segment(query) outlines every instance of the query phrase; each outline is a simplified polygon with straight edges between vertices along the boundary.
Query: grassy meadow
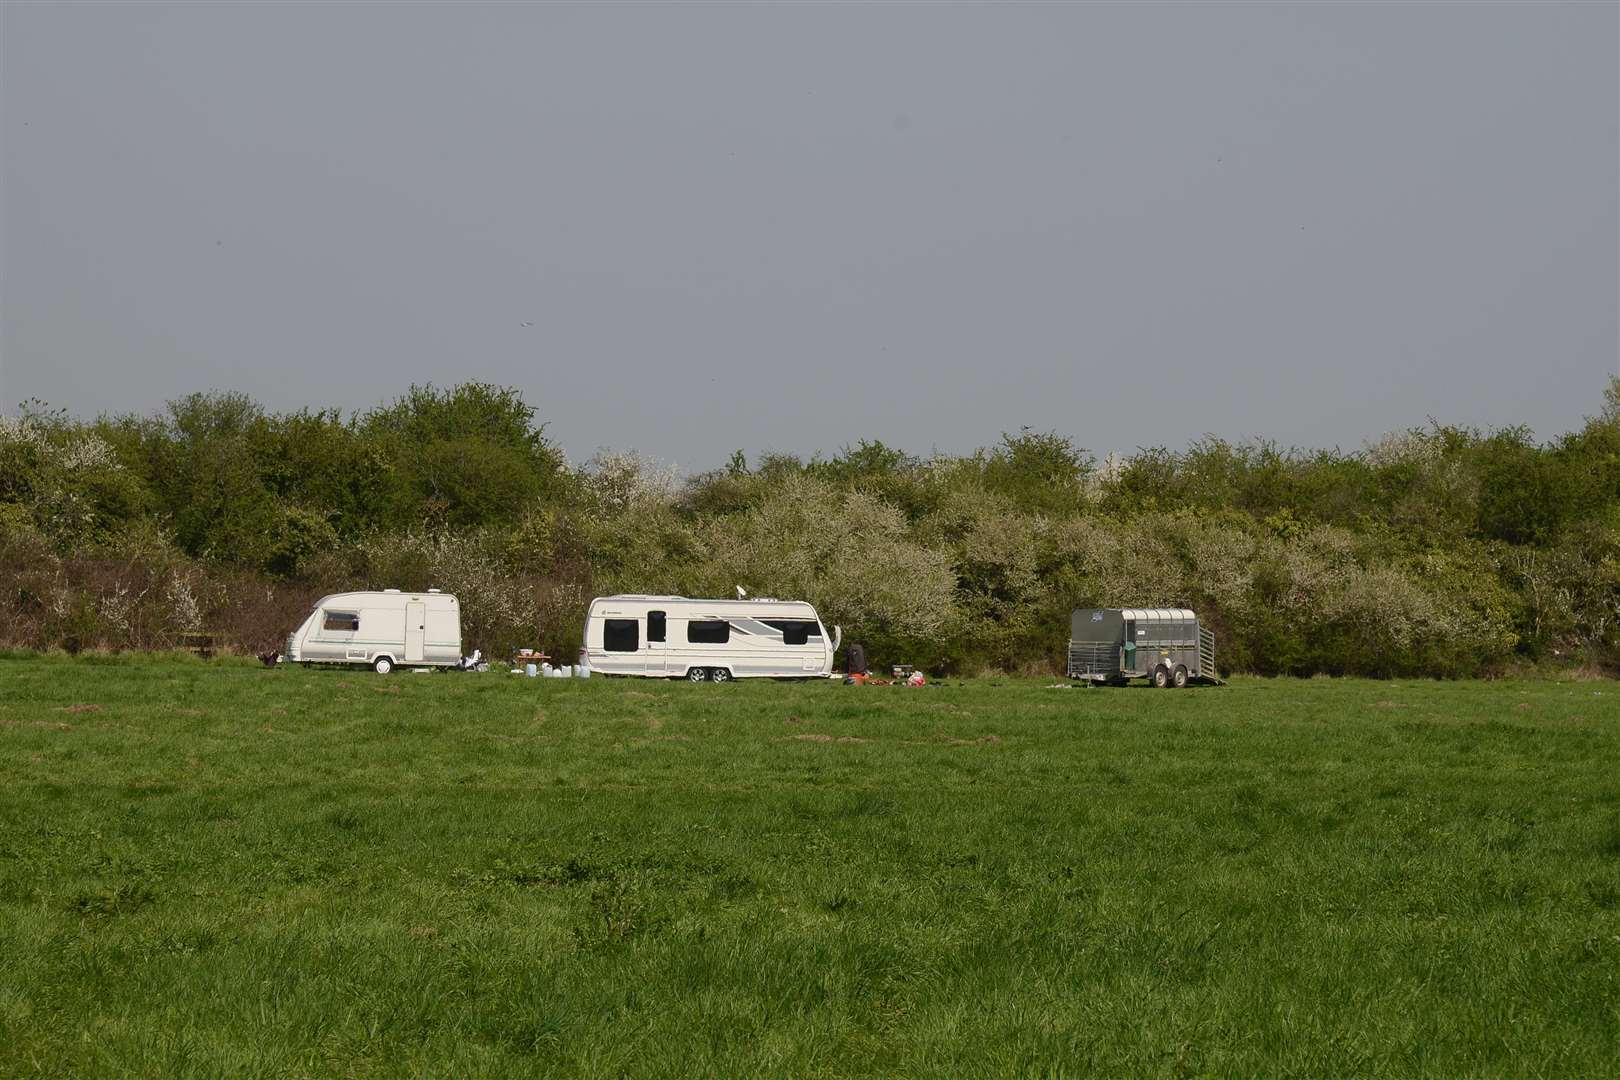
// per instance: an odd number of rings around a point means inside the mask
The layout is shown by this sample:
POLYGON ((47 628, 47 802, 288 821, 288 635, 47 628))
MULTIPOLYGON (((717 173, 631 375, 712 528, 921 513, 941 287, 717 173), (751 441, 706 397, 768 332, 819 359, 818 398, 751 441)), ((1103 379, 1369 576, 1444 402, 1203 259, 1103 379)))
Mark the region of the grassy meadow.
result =
POLYGON ((1620 686, 1602 682, 1241 681, 1219 689, 1053 689, 1043 680, 974 681, 917 689, 764 683, 725 685, 277 669, 183 657, 0 658, 0 1075, 183 1076, 425 1075, 982 1076, 1107 1074, 1616 1076, 1620 1064, 1620 686))

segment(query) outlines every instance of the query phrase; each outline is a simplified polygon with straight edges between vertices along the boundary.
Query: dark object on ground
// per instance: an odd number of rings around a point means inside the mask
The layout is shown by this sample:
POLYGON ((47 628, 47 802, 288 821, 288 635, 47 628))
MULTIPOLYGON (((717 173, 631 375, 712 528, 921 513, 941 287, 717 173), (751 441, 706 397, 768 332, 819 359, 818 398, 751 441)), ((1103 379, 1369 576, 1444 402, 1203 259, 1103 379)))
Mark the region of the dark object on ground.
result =
POLYGON ((280 655, 279 651, 274 649, 267 652, 258 654, 258 658, 266 667, 274 667, 279 659, 280 655))
POLYGON ((203 659, 208 659, 213 656, 216 645, 216 635, 210 632, 190 632, 182 635, 182 645, 203 659))
POLYGON ((849 675, 868 675, 869 668, 864 647, 861 643, 853 643, 848 647, 846 659, 846 670, 849 675))

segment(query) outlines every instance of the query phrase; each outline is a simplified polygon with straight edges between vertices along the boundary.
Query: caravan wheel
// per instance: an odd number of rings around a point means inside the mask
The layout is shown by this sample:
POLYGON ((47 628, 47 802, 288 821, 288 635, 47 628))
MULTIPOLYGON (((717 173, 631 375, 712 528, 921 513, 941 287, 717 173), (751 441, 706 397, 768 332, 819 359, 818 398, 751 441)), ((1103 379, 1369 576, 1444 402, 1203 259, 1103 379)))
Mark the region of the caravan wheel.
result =
POLYGON ((686 675, 687 680, 691 682, 698 683, 706 681, 708 677, 708 673, 706 669, 699 667, 695 667, 689 669, 686 675))
POLYGON ((385 656, 380 656, 375 659, 373 666, 377 674, 381 675, 385 675, 391 672, 393 664, 390 658, 385 656))
POLYGON ((713 668, 710 673, 711 680, 716 683, 724 683, 732 680, 732 674, 727 668, 713 668))

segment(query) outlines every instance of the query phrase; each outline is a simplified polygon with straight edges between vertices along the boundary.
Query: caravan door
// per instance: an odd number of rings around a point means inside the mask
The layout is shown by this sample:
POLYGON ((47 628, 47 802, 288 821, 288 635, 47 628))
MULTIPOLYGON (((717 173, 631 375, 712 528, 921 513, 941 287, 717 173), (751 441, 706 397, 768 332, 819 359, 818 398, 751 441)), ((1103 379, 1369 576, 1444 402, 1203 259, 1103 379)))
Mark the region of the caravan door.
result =
POLYGON ((421 663, 424 658, 425 624, 426 620, 426 605, 421 602, 408 602, 405 609, 404 663, 421 663))
POLYGON ((667 613, 662 610, 648 610, 646 618, 646 646, 648 654, 645 660, 646 673, 650 675, 667 674, 667 613))

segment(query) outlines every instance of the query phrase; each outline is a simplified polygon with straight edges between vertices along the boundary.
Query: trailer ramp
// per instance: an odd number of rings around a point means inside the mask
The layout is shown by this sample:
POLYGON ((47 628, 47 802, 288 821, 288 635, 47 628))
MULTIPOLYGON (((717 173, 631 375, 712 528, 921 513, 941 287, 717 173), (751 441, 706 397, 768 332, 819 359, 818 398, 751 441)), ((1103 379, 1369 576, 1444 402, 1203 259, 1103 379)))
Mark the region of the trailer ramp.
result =
POLYGON ((1219 678, 1215 650, 1215 638, 1212 630, 1199 626, 1199 672, 1195 680, 1212 685, 1225 685, 1225 681, 1219 678))

